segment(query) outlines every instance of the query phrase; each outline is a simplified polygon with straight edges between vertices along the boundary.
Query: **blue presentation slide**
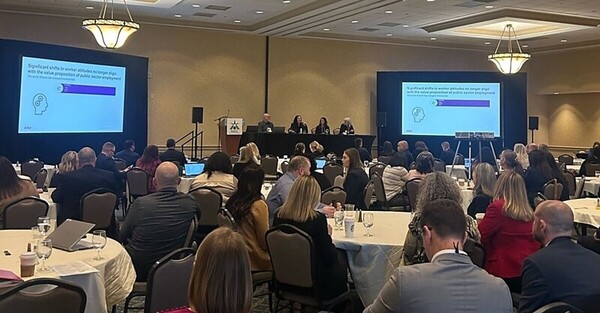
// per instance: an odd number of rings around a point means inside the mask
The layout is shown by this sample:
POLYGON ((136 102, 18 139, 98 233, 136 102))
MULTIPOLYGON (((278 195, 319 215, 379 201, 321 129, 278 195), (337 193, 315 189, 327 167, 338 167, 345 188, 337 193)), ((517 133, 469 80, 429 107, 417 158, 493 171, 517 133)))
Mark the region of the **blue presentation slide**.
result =
POLYGON ((454 136, 456 132, 493 132, 496 137, 500 137, 500 83, 464 83, 402 82, 401 86, 402 96, 402 135, 454 136))
POLYGON ((83 63, 28 57, 23 56, 22 61, 18 133, 86 133, 123 132, 125 78, 126 69, 122 67, 83 63))

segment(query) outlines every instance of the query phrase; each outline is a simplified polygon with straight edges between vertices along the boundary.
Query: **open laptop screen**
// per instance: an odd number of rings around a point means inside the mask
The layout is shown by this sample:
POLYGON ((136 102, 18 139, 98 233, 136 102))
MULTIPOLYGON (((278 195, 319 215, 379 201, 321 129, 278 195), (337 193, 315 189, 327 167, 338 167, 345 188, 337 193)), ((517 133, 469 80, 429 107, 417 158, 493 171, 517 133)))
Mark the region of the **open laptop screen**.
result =
POLYGON ((323 169, 323 168, 325 165, 327 160, 325 159, 318 159, 314 160, 316 161, 316 169, 323 169))
POLYGON ((187 163, 184 165, 185 169, 185 174, 188 176, 196 176, 202 173, 204 169, 205 164, 203 163, 187 163))

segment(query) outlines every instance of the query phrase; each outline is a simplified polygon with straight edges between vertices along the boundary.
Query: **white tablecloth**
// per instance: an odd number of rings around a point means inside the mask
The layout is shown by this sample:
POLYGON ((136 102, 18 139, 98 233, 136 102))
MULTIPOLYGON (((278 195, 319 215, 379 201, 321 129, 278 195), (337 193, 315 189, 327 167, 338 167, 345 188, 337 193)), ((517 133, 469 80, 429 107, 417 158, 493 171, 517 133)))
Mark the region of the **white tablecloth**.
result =
MULTIPOLYGON (((588 177, 587 176, 584 184, 583 191, 589 193, 596 195, 598 194, 600 187, 600 180, 595 178, 588 177)), ((580 179, 582 178, 577 178, 577 182, 580 179)))
MULTIPOLYGON (((411 219, 411 214, 403 212, 374 212, 374 224, 371 229, 372 237, 365 237, 366 229, 361 223, 355 223, 355 238, 346 238, 343 230, 333 230, 332 236, 335 246, 346 251, 350 269, 356 288, 357 292, 365 306, 371 304, 376 298, 380 291, 400 264, 403 246, 408 230, 408 225, 411 219)), ((334 223, 333 219, 328 219, 329 224, 333 227, 334 223)))
MULTIPOLYGON (((55 165, 44 164, 44 168, 48 171, 48 174, 46 179, 45 186, 49 186, 52 178, 56 171, 56 169, 55 165)), ((18 175, 21 175, 21 167, 16 165, 17 164, 13 164, 13 167, 18 175)))
MULTIPOLYGON (((96 268, 99 272, 64 277, 60 277, 54 271, 42 272, 37 271, 33 277, 23 278, 26 280, 34 278, 45 277, 59 278, 80 285, 85 291, 87 296, 86 313, 106 313, 114 304, 122 302, 132 290, 136 277, 135 271, 129 256, 123 247, 116 241, 108 239, 107 245, 101 252, 102 260, 93 260, 96 254, 95 249, 72 252, 67 252, 53 248, 51 256, 45 263, 49 266, 70 263, 77 261, 83 261, 96 268)), ((11 256, 0 256, 0 268, 9 270, 19 275, 20 271, 19 255, 26 251, 27 243, 34 242, 31 230, 0 230, 0 248, 10 251, 11 256)))
POLYGON ((574 218, 574 222, 589 225, 596 227, 600 227, 600 210, 596 209, 598 201, 598 198, 582 198, 578 199, 563 201, 573 210, 574 218))
POLYGON ((52 192, 57 188, 48 188, 48 191, 40 193, 39 195, 41 199, 46 201, 49 205, 49 209, 47 215, 49 217, 52 219, 56 219, 57 217, 57 204, 52 201, 51 196, 52 192))

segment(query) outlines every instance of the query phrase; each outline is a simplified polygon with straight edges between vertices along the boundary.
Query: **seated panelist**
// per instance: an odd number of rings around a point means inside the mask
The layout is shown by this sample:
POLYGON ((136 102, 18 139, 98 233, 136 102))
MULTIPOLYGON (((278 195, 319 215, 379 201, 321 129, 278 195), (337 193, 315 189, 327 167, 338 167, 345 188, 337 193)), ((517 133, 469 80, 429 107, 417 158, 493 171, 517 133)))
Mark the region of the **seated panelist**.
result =
POLYGON ((303 122, 302 117, 301 115, 296 115, 288 130, 288 133, 307 134, 308 134, 308 128, 307 124, 303 122))
POLYGON ((345 135, 355 134, 355 130, 349 117, 346 117, 340 127, 340 134, 345 135))

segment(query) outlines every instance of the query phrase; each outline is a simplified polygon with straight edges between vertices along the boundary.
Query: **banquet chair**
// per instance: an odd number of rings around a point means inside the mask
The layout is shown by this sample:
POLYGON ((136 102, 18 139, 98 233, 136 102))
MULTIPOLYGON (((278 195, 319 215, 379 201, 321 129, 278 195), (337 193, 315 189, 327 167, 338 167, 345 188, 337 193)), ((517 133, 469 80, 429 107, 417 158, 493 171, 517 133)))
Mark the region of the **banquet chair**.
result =
POLYGON ((235 231, 237 231, 237 223, 236 223, 234 218, 230 212, 225 208, 220 208, 217 215, 217 220, 219 227, 227 227, 235 231))
POLYGON ((339 135, 340 133, 340 128, 334 128, 332 133, 335 135, 339 135))
POLYGON ((574 157, 568 154, 563 154, 559 156, 558 157, 558 162, 564 163, 566 165, 573 165, 574 163, 574 157))
POLYGON ((114 218, 114 210, 117 205, 118 197, 113 191, 103 188, 98 188, 87 193, 80 199, 80 206, 82 214, 82 221, 96 224, 92 230, 102 229, 106 230, 110 227, 111 223, 114 218))
POLYGON ((312 239, 308 234, 296 227, 288 224, 283 224, 272 227, 266 234, 266 240, 273 270, 273 290, 277 297, 274 312, 279 312, 279 300, 286 300, 290 303, 295 302, 299 303, 303 306, 313 307, 322 310, 330 311, 339 304, 350 299, 348 291, 333 299, 323 299, 319 296, 321 291, 315 283, 316 279, 316 274, 315 265, 317 261, 315 258, 315 248, 312 239), (289 247, 295 247, 291 250, 289 247))
POLYGON ((122 159, 118 158, 116 158, 114 159, 115 167, 116 169, 120 171, 125 169, 128 166, 126 161, 122 159))
POLYGON ((148 178, 148 174, 144 170, 140 168, 134 167, 127 172, 127 184, 129 196, 129 204, 131 204, 136 197, 143 196, 149 194, 148 178))
POLYGON ((585 169, 586 175, 589 176, 594 176, 597 171, 600 171, 600 164, 586 164, 585 169))
POLYGON ((81 287, 66 281, 52 278, 39 278, 22 282, 8 290, 0 294, 0 312, 33 312, 56 313, 84 313, 87 300, 85 292, 81 287), (46 288, 51 286, 51 289, 46 288))
POLYGON ((434 158, 434 171, 446 172, 446 166, 445 162, 440 159, 436 158, 435 160, 434 158))
POLYGON ((337 186, 333 186, 324 190, 321 194, 321 203, 328 204, 326 205, 332 204, 335 208, 335 204, 339 202, 342 206, 345 204, 346 196, 347 196, 346 191, 341 187, 337 186))
POLYGON ((260 167, 264 170, 265 174, 265 180, 276 180, 278 179, 277 170, 278 162, 278 158, 273 156, 266 156, 261 159, 261 162, 260 167))
POLYGON ((463 247, 463 249, 471 259, 473 264, 481 268, 484 268, 487 258, 487 254, 484 246, 470 238, 467 238, 463 247))
POLYGON ((334 181, 333 186, 343 187, 344 180, 345 178, 343 177, 345 176, 339 175, 335 177, 334 181))
POLYGON ((574 173, 567 171, 562 173, 564 174, 563 175, 564 179, 567 183, 569 191, 569 195, 572 197, 574 197, 576 189, 576 178, 574 173))
POLYGON ((198 227, 198 220, 196 216, 194 215, 190 223, 186 237, 184 243, 183 248, 190 248, 194 247, 195 241, 194 242, 194 237, 197 231, 198 227))
POLYGON ((34 160, 30 160, 21 164, 21 175, 27 176, 34 180, 36 174, 43 168, 44 168, 44 163, 40 161, 34 160))
POLYGON ((193 189, 189 193, 197 203, 200 209, 200 217, 198 221, 198 239, 201 239, 213 230, 219 226, 217 215, 223 204, 223 199, 222 194, 210 187, 204 186, 193 189))
POLYGON ((323 174, 325 175, 332 185, 335 185, 335 178, 340 175, 343 175, 343 167, 335 163, 327 163, 323 168, 323 174))
POLYGON ((454 164, 457 165, 464 165, 464 156, 460 153, 458 153, 454 159, 454 164))
POLYGON ((289 165, 289 162, 287 161, 283 161, 281 164, 281 171, 284 175, 286 173, 289 165))
MULTIPOLYGON (((372 200, 373 198, 374 190, 375 188, 372 180, 370 180, 365 187, 363 192, 364 198, 364 208, 365 210, 369 210, 373 202, 372 200)), ((375 175, 377 175, 376 172, 375 175)))
POLYGON ((564 187, 561 183, 558 183, 557 179, 553 179, 546 183, 543 188, 543 193, 547 200, 560 200, 560 198, 562 191, 564 187))
POLYGON ((369 170, 369 177, 372 177, 375 173, 379 175, 381 178, 383 175, 383 173, 387 165, 383 163, 376 163, 376 164, 370 167, 369 170))
POLYGON ((583 313, 583 311, 569 304, 562 302, 554 302, 546 305, 534 311, 533 313, 583 313))
POLYGON ((36 174, 33 180, 33 181, 36 186, 36 188, 44 190, 47 186, 46 185, 46 181, 48 176, 48 172, 45 168, 41 168, 36 174))
POLYGON ((374 174, 371 179, 373 183, 374 189, 375 194, 378 205, 382 207, 385 210, 399 211, 409 209, 409 200, 407 196, 404 202, 404 205, 398 206, 390 206, 389 201, 388 203, 387 196, 385 190, 383 181, 381 176, 374 174))
POLYGON ((415 178, 408 180, 405 185, 407 192, 409 200, 410 206, 412 212, 415 212, 416 208, 417 200, 417 196, 420 188, 421 180, 420 178, 415 178))
POLYGON ((193 267, 195 256, 195 250, 190 248, 182 248, 173 251, 155 263, 149 271, 147 282, 136 282, 132 291, 126 299, 124 305, 124 313, 128 312, 131 309, 143 309, 140 307, 133 307, 129 306, 132 299, 143 296, 145 297, 144 306, 143 308, 145 313, 154 313, 159 311, 181 307, 188 305, 188 289, 193 267))
POLYGON ((47 202, 36 197, 30 196, 18 200, 11 203, 6 206, 3 212, 3 229, 30 229, 32 227, 37 225, 39 217, 47 216, 49 206, 47 202))
POLYGON ((390 161, 392 157, 390 156, 378 156, 377 159, 377 161, 382 163, 386 165, 389 164, 390 161))
POLYGON ((581 198, 582 196, 583 190, 585 183, 585 177, 581 177, 576 183, 576 189, 573 198, 576 199, 581 198))
POLYGON ((231 155, 230 157, 230 161, 232 165, 238 162, 240 158, 240 156, 236 154, 235 155, 231 155))

